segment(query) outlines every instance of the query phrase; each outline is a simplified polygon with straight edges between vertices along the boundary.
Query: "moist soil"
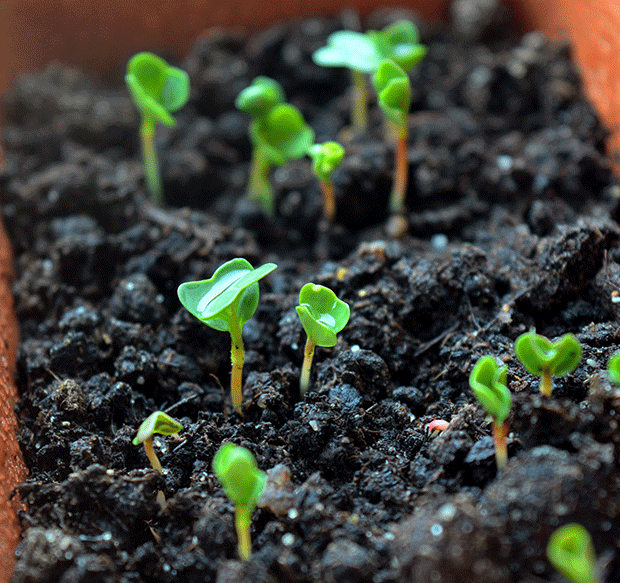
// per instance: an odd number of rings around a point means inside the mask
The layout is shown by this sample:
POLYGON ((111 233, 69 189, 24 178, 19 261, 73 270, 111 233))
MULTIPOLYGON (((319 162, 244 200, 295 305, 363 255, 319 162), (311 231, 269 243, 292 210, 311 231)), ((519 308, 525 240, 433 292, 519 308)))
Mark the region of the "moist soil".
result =
MULTIPOLYGON (((137 134, 139 119, 118 74, 104 83, 58 64, 19 80, 5 99, 5 164, 0 177, 2 210, 16 253, 15 299, 22 332, 16 380, 21 394, 19 440, 31 475, 17 490, 26 506, 21 515, 23 539, 18 548, 14 582, 277 582, 296 583, 483 582, 488 583, 562 581, 545 559, 546 542, 556 527, 578 521, 592 533, 604 582, 620 582, 620 390, 607 381, 606 362, 619 346, 620 192, 603 149, 606 133, 583 94, 567 45, 550 45, 541 34, 509 35, 510 24, 446 29, 419 23, 430 52, 414 73, 408 157, 410 235, 390 241, 384 229, 394 156, 377 103, 370 103, 370 131, 362 136, 342 129, 348 126, 348 73, 314 66, 310 57, 331 32, 352 24, 352 13, 337 17, 277 25, 252 38, 236 32, 208 31, 181 64, 191 75, 192 95, 175 128, 161 128, 156 137, 168 205, 152 206, 145 191, 137 134), (348 154, 334 176, 338 209, 334 225, 322 221, 320 192, 307 158, 273 171, 277 214, 267 219, 244 195, 250 152, 247 119, 233 107, 236 95, 259 73, 278 79, 323 142, 340 136, 348 154), (219 264, 243 256, 256 266, 272 260, 279 268, 260 282, 261 299, 255 316, 245 325, 244 417, 233 412, 228 395, 230 337, 202 325, 179 304, 176 289, 184 281, 209 278, 219 264), (210 466, 215 452, 225 441, 248 447, 269 476, 267 491, 252 519, 252 560, 238 561, 232 508, 210 466), (300 400, 298 386, 305 336, 295 310, 300 287, 310 281, 328 286, 351 307, 351 318, 334 348, 316 350, 310 391, 300 400), (508 467, 497 473, 490 425, 467 384, 475 360, 487 353, 506 363, 513 400, 508 467), (583 343, 583 360, 572 374, 556 380, 553 396, 547 399, 513 354, 514 339, 532 326, 551 339, 570 331, 583 343), (151 470, 143 448, 131 443, 142 420, 155 410, 165 410, 185 425, 177 436, 155 439, 164 474, 151 470), (425 428, 434 418, 449 421, 449 428, 433 439, 425 428), (155 500, 160 489, 168 500, 162 511, 155 500)), ((384 10, 361 23, 364 28, 378 29, 402 14, 384 10)))

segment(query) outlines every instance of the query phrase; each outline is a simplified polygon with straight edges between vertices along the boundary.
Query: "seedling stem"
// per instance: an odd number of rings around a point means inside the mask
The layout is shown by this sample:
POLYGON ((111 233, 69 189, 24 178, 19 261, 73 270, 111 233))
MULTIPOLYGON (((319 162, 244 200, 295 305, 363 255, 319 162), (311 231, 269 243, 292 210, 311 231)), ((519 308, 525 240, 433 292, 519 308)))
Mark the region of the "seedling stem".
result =
POLYGON ((158 473, 163 474, 163 468, 160 461, 155 452, 153 444, 153 437, 151 436, 144 440, 143 445, 148 459, 152 466, 158 473))
POLYGON ((248 560, 251 556, 251 537, 250 533, 251 519, 251 514, 248 507, 239 505, 236 505, 235 510, 235 525, 238 541, 238 554, 240 559, 244 561, 248 560))
POLYGON ((269 173, 271 165, 263 149, 259 147, 253 148, 250 169, 250 174, 247 189, 247 196, 252 199, 256 200, 265 214, 269 216, 273 215, 275 211, 274 196, 272 187, 269 180, 269 173))
POLYGON ((397 135, 395 169, 395 174, 389 202, 391 215, 406 215, 406 210, 405 202, 408 177, 408 163, 407 159, 408 141, 408 127, 397 128, 397 135))
POLYGON ((160 176, 159 166, 156 153, 154 140, 155 134, 155 120, 144 115, 140 128, 140 132, 145 176, 148 190, 151 194, 153 202, 158 205, 163 205, 163 189, 160 176))
POLYGON ((368 121, 368 107, 367 109, 368 95, 365 73, 351 68, 353 88, 351 111, 351 121, 354 128, 362 132, 367 131, 368 121))
POLYGON ((231 361, 232 365, 231 374, 231 398, 234 409, 241 415, 242 395, 242 377, 244 361, 244 348, 241 329, 236 318, 231 315, 231 328, 230 332, 231 336, 231 361))
POLYGON ((334 222, 336 214, 335 198, 334 191, 334 187, 332 182, 328 180, 320 180, 320 183, 324 201, 324 216, 330 223, 334 222))
POLYGON ((552 393, 553 385, 551 372, 548 368, 544 368, 541 373, 540 392, 545 396, 551 397, 552 393))
POLYGON ((316 346, 315 343, 309 336, 305 345, 304 356, 300 380, 300 394, 302 398, 306 393, 309 387, 312 362, 316 346))
POLYGON ((496 464, 499 469, 505 468, 508 462, 507 441, 507 437, 509 429, 507 423, 505 422, 500 425, 493 421, 492 426, 492 431, 495 447, 495 452, 496 464))

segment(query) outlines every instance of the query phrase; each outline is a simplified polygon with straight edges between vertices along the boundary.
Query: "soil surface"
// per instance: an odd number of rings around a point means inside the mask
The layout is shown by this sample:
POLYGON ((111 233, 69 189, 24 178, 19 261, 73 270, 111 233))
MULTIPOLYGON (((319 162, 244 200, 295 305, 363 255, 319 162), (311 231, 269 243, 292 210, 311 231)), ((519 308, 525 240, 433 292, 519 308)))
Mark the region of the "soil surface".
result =
MULTIPOLYGON (((566 522, 580 521, 592 535, 605 582, 620 582, 620 390, 608 383, 605 365, 620 343, 618 292, 620 288, 620 191, 602 147, 606 133, 584 97, 567 46, 552 46, 539 34, 505 37, 510 24, 439 29, 419 23, 430 53, 414 72, 408 155, 410 236, 390 241, 383 232, 393 165, 393 145, 384 137, 381 113, 373 101, 369 133, 358 137, 348 132, 348 73, 314 66, 310 57, 331 32, 351 25, 354 14, 331 20, 315 19, 273 27, 254 37, 220 31, 206 33, 181 65, 191 74, 192 96, 173 129, 160 128, 157 138, 168 207, 153 207, 145 191, 137 134, 139 119, 118 74, 117 84, 103 84, 58 64, 19 81, 5 99, 5 166, 0 176, 2 210, 16 253, 15 295, 22 337, 18 363, 20 441, 31 476, 18 490, 28 508, 21 515, 24 534, 18 549, 14 582, 187 582, 490 583, 562 581, 544 557, 550 532, 566 522), (244 195, 250 153, 247 118, 233 107, 236 95, 259 73, 279 80, 322 141, 340 136, 348 154, 334 176, 338 209, 333 226, 321 220, 321 195, 307 158, 273 171, 277 216, 266 219, 244 195), (279 268, 260 282, 261 298, 255 317, 245 325, 244 417, 233 414, 228 393, 230 337, 203 325, 178 304, 176 289, 184 281, 209 278, 220 264, 242 256, 256 266, 272 260, 279 268), (211 468, 212 457, 224 441, 248 447, 271 477, 267 493, 252 518, 252 560, 238 562, 232 508, 211 468), (333 349, 317 348, 310 392, 300 401, 298 386, 305 336, 295 310, 300 287, 310 281, 331 287, 351 308, 351 318, 333 349), (508 468, 496 472, 490 425, 467 384, 475 360, 487 353, 506 363, 513 400, 508 468), (532 326, 551 339, 570 331, 582 342, 584 357, 575 372, 556 381, 553 396, 547 399, 513 354, 514 339, 532 326), (151 470, 143 448, 131 444, 141 420, 155 410, 165 410, 185 425, 177 436, 155 439, 165 474, 151 470), (425 429, 432 419, 449 420, 449 428, 432 439, 425 429), (168 500, 163 511, 155 501, 160 489, 168 500)), ((361 23, 363 28, 378 29, 402 14, 384 10, 361 23)))

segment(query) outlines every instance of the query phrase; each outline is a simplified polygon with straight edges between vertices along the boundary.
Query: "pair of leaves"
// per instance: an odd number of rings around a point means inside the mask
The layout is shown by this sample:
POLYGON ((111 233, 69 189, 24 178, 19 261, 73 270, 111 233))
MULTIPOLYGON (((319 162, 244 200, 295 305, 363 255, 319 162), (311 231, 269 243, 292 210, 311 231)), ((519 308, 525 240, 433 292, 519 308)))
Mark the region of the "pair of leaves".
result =
POLYGON ((331 347, 337 343, 337 335, 344 327, 350 318, 350 308, 346 303, 337 298, 333 291, 326 287, 311 283, 302 286, 299 297, 299 303, 296 310, 308 337, 318 346, 331 347))
POLYGON ((327 181, 331 180, 331 176, 336 168, 340 165, 344 157, 345 151, 341 144, 331 141, 320 144, 313 144, 308 151, 308 155, 311 157, 313 170, 316 176, 321 180, 327 181))
POLYGON ((247 114, 251 120, 256 120, 265 117, 273 107, 279 104, 284 103, 286 98, 282 87, 276 80, 263 76, 257 76, 249 86, 240 92, 235 101, 235 106, 241 111, 247 114))
POLYGON ((183 429, 183 426, 177 421, 163 412, 157 411, 148 416, 142 423, 139 428, 137 434, 132 443, 137 445, 151 438, 156 434, 167 435, 172 435, 177 433, 183 429))
POLYGON ((190 88, 189 76, 185 71, 169 65, 162 59, 152 53, 142 52, 133 56, 128 63, 125 80, 133 100, 143 116, 151 118, 158 122, 168 126, 174 126, 176 122, 170 114, 178 110, 186 104, 189 98, 190 88))
POLYGON ((531 374, 539 376, 546 372, 554 376, 563 376, 572 372, 577 366, 581 358, 582 350, 580 343, 573 334, 565 334, 554 342, 543 336, 537 334, 532 328, 530 331, 519 336, 515 343, 515 353, 523 365, 531 374))
POLYGON ((276 264, 268 263, 258 268, 254 269, 248 261, 242 258, 237 258, 227 262, 218 268, 210 279, 183 283, 178 287, 178 296, 182 304, 191 314, 210 327, 217 330, 230 332, 237 327, 241 328, 255 313, 259 300, 259 290, 258 281, 276 268, 276 264), (232 318, 236 319, 236 324, 232 323, 232 318))
POLYGON ((406 70, 411 70, 425 55, 427 51, 426 47, 419 44, 419 36, 417 28, 409 21, 401 20, 385 28, 381 31, 370 31, 366 34, 352 31, 338 31, 330 35, 327 40, 327 45, 314 52, 312 56, 314 62, 319 65, 327 67, 344 67, 368 74, 374 73, 379 67, 382 59, 390 59, 406 70))
POLYGON ((511 397, 510 392, 506 385, 507 379, 507 366, 499 367, 493 357, 489 356, 484 356, 479 359, 472 371, 469 378, 469 384, 476 397, 484 409, 494 420, 497 425, 502 425, 508 416, 511 408, 511 397))
POLYGON ((387 59, 382 61, 373 77, 373 84, 378 95, 380 107, 386 116, 390 120, 399 127, 406 127, 408 114, 411 102, 411 84, 408 76, 402 68, 392 60, 387 59))
POLYGON ((254 509, 265 487, 267 478, 266 473, 258 469, 256 461, 251 452, 245 448, 231 444, 223 444, 213 458, 213 469, 221 483, 228 498, 233 501, 236 505, 244 507, 250 512, 254 509))

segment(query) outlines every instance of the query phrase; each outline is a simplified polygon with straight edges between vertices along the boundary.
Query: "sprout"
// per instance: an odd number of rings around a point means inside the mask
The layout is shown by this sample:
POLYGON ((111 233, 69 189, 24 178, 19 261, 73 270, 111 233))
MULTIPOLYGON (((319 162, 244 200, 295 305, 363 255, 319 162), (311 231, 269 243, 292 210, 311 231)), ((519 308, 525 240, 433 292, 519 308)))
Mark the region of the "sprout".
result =
POLYGON ((337 343, 337 333, 343 329, 350 317, 350 308, 346 303, 338 299, 332 290, 324 286, 308 283, 302 287, 299 297, 299 304, 296 309, 304 329, 307 335, 300 381, 300 393, 303 398, 308 389, 313 356, 316 346, 331 347, 337 343))
POLYGON ((402 20, 379 31, 370 31, 365 34, 352 31, 337 31, 328 37, 326 46, 315 51, 312 56, 314 63, 327 67, 345 67, 351 70, 354 90, 354 94, 351 105, 351 118, 353 127, 361 131, 365 130, 368 126, 366 81, 364 75, 375 73, 383 59, 391 59, 408 72, 424 57, 427 51, 426 47, 419 44, 419 34, 414 24, 408 21, 402 20))
POLYGON ((250 175, 248 183, 248 197, 258 201, 265 214, 274 215, 274 195, 269 179, 269 171, 273 165, 282 165, 292 160, 305 156, 314 140, 314 132, 306 123, 300 111, 292 105, 283 103, 285 97, 282 88, 275 80, 265 77, 257 77, 250 86, 240 93, 235 103, 237 108, 245 112, 251 119, 249 132, 253 147, 250 175))
POLYGON ((435 419, 429 423, 426 428, 426 434, 428 438, 433 438, 437 436, 444 431, 449 427, 449 422, 441 419, 435 419))
POLYGON ((607 369, 608 367, 608 377, 611 383, 616 385, 620 385, 620 352, 617 352, 609 359, 607 369))
POLYGON ((248 560, 251 555, 251 542, 250 533, 251 515, 265 487, 267 478, 265 473, 257 468, 256 460, 250 451, 245 448, 230 444, 225 444, 220 447, 213 460, 213 469, 223 486, 225 493, 235 506, 235 524, 238 540, 238 555, 243 560, 248 560))
POLYGON ((330 141, 322 144, 315 144, 307 151, 313 162, 312 168, 320 183, 324 201, 324 216, 330 222, 334 221, 336 212, 334 190, 333 183, 331 179, 332 174, 336 168, 340 165, 345 153, 344 148, 337 142, 330 141))
POLYGON ((518 358, 530 374, 541 376, 540 391, 544 396, 551 396, 553 387, 552 376, 564 376, 572 372, 577 366, 581 358, 582 349, 578 340, 571 334, 565 334, 556 341, 552 342, 544 336, 536 334, 533 327, 529 332, 525 333, 518 337, 515 343, 515 351, 518 358))
MULTIPOLYGON (((184 428, 180 423, 163 412, 157 411, 148 416, 141 424, 135 437, 132 442, 135 445, 144 444, 145 451, 153 469, 163 475, 163 468, 153 448, 153 438, 155 434, 168 435, 172 435, 177 433, 184 428)), ((166 503, 163 491, 158 491, 157 496, 157 501, 162 509, 166 503)))
POLYGON ((495 445, 496 464, 500 469, 505 467, 508 459, 506 439, 508 432, 508 425, 506 421, 511 407, 511 395, 506 385, 507 377, 507 366, 499 367, 492 356, 484 356, 479 359, 472 371, 469 378, 469 384, 476 397, 487 413, 491 416, 493 423, 493 434, 495 445))
POLYGON ((163 204, 163 190, 154 142, 155 126, 159 123, 169 126, 174 126, 176 122, 170 114, 182 108, 189 100, 189 76, 185 71, 169 65, 161 58, 151 53, 143 52, 135 55, 129 60, 125 80, 133 100, 140 112, 142 117, 140 132, 145 173, 147 186, 153 200, 158 204, 163 204))
POLYGON ((231 359, 232 363, 231 384, 231 395, 234 409, 241 415, 242 393, 242 373, 244 361, 244 349, 242 337, 243 326, 255 313, 259 299, 259 287, 257 282, 277 267, 271 262, 254 269, 248 261, 242 258, 237 258, 229 261, 218 268, 209 280, 192 281, 181 284, 178 289, 178 297, 185 308, 203 323, 216 330, 229 332, 231 339, 231 359))
POLYGON ((559 528, 552 533, 547 546, 547 557, 553 566, 573 583, 597 583, 598 579, 595 550, 589 533, 581 524, 573 523, 559 528))
MULTIPOLYGON (((391 60, 383 60, 373 78, 373 82, 378 94, 380 107, 392 125, 397 144, 396 149, 394 177, 389 203, 390 216, 395 217, 391 222, 396 225, 403 222, 403 218, 406 213, 405 201, 408 177, 407 145, 408 137, 408 116, 411 99, 411 88, 409 77, 401 67, 391 60)), ((393 235, 400 236, 406 229, 406 221, 393 235)))

